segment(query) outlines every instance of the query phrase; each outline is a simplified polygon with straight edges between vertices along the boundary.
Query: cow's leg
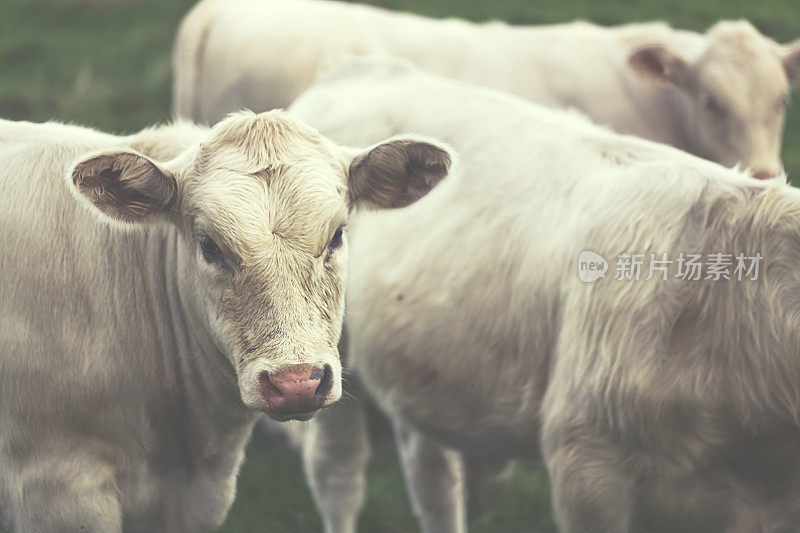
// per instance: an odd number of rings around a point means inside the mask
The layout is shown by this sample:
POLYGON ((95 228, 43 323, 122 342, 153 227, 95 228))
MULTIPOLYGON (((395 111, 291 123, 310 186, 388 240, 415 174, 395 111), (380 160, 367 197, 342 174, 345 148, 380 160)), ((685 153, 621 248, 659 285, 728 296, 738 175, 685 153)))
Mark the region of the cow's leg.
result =
POLYGON ((12 476, 12 486, 19 488, 10 495, 10 513, 15 531, 36 533, 65 532, 82 532, 113 533, 122 531, 122 515, 120 503, 117 497, 113 471, 99 459, 84 453, 76 453, 72 455, 56 454, 49 456, 44 452, 34 460, 26 461, 12 476))
POLYGON ((329 533, 343 533, 355 531, 357 516, 363 502, 365 489, 365 473, 370 451, 365 415, 360 404, 356 400, 344 399, 325 410, 310 422, 304 445, 304 461, 307 479, 318 508, 323 518, 325 531, 329 533))
POLYGON ((420 521, 423 531, 427 533, 439 533, 462 532, 466 530, 465 487, 461 456, 458 452, 445 448, 400 420, 393 418, 393 425, 402 467, 414 512, 420 521))
POLYGON ((463 458, 467 492, 467 506, 469 511, 468 515, 470 519, 478 517, 485 512, 485 504, 491 495, 506 489, 513 470, 514 461, 505 457, 501 458, 464 454, 463 458))
POLYGON ((625 457, 624 451, 602 437, 591 435, 589 428, 585 431, 572 430, 556 436, 546 428, 543 436, 545 461, 550 475, 556 521, 562 533, 624 533, 630 530, 633 515, 635 478, 624 469, 625 457))

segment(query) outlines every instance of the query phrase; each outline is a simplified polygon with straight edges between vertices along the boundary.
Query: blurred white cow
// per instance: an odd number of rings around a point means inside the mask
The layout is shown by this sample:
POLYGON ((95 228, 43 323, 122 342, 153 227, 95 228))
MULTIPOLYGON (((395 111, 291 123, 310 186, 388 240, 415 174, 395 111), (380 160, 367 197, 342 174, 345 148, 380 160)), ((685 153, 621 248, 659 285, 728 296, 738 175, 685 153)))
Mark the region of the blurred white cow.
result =
MULTIPOLYGON (((393 65, 348 67, 313 86, 289 110, 341 143, 362 144, 403 131, 438 136, 461 154, 452 175, 420 202, 401 212, 359 214, 351 223, 351 283, 347 290, 346 351, 354 370, 393 423, 414 509, 426 532, 457 532, 465 530, 462 477, 457 454, 445 446, 488 460, 541 454, 550 473, 557 521, 563 532, 625 532, 637 525, 659 531, 789 531, 800 522, 800 250, 800 192, 777 179, 762 182, 663 145, 611 133, 574 114, 550 110, 492 90, 473 87, 393 65), (699 254, 706 264, 697 280, 688 279, 680 255, 699 254), (643 254, 639 280, 623 254, 643 254), (652 253, 661 263, 665 270, 648 271, 652 253), (714 281, 713 263, 731 279, 714 281)), ((367 445, 361 416, 349 402, 314 420, 306 444, 307 471, 328 531, 352 531, 362 498, 367 445)))
POLYGON ((174 50, 174 113, 197 121, 212 123, 240 108, 263 110, 286 106, 312 82, 321 63, 334 54, 389 55, 403 58, 430 72, 460 80, 502 89, 547 105, 577 108, 594 120, 619 131, 666 143, 730 167, 740 163, 759 178, 771 177, 781 171, 780 151, 785 113, 792 83, 800 80, 800 40, 784 47, 764 36, 747 21, 717 23, 705 34, 673 29, 660 22, 605 28, 582 22, 551 26, 510 26, 497 22, 478 24, 456 19, 438 20, 361 5, 323 0, 206 0, 199 3, 183 21, 174 50))
POLYGON ((122 138, 71 125, 0 122, 0 509, 18 532, 208 531, 220 525, 233 499, 236 475, 258 410, 278 420, 306 419, 341 395, 341 369, 337 349, 342 324, 347 253, 345 226, 350 206, 360 202, 386 207, 403 206, 417 198, 446 173, 450 154, 430 142, 408 138, 391 139, 364 152, 337 145, 286 113, 275 111, 263 114, 239 113, 209 129, 180 123, 122 138))

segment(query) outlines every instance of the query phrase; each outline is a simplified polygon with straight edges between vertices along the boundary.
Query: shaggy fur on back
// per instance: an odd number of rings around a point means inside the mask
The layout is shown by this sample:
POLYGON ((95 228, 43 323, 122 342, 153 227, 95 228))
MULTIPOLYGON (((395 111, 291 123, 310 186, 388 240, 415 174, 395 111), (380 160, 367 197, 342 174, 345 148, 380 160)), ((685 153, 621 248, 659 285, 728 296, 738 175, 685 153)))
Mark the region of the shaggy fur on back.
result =
MULTIPOLYGON (((764 531, 788 529, 800 519, 800 337, 800 192, 779 178, 766 183, 662 145, 612 133, 576 115, 552 111, 502 93, 449 81, 400 65, 349 61, 342 72, 329 74, 297 100, 291 110, 341 142, 362 143, 403 129, 442 137, 460 152, 459 173, 405 212, 365 214, 354 221, 346 327, 350 362, 375 400, 392 420, 414 509, 425 531, 464 531, 463 471, 457 449, 473 464, 495 464, 513 456, 542 457, 550 474, 557 521, 563 531, 632 531, 636 525, 667 531, 764 531), (712 254, 762 256, 757 279, 686 280, 676 277, 680 254, 699 254, 707 264, 712 254), (664 280, 658 272, 649 280, 646 261, 638 280, 616 279, 623 253, 672 259, 664 280), (587 284, 577 275, 578 258, 587 250, 607 260, 606 275, 587 284)), ((316 499, 329 524, 355 524, 366 454, 364 425, 352 406, 347 412, 316 421, 306 443, 307 468, 316 499)))

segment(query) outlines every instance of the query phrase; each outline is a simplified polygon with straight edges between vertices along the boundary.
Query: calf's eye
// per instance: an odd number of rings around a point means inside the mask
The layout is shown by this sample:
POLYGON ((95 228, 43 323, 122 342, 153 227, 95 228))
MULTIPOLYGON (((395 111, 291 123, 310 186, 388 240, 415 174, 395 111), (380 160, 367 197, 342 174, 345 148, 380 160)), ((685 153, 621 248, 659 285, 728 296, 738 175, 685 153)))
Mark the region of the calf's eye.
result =
POLYGON ((224 264, 224 254, 217 244, 208 235, 201 234, 198 238, 203 256, 207 262, 222 265, 224 264))
POLYGON ((328 246, 329 250, 333 251, 342 246, 343 238, 344 224, 337 229, 332 238, 328 246))

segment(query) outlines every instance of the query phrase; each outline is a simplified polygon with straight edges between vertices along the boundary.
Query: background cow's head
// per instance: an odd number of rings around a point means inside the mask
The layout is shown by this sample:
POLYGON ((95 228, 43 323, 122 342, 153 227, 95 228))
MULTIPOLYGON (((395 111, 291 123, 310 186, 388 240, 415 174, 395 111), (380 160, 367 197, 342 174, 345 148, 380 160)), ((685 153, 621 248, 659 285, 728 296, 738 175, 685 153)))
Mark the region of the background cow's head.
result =
POLYGON ((402 207, 418 199, 448 173, 450 153, 430 141, 411 138, 390 139, 364 152, 337 146, 306 125, 279 111, 257 115, 242 112, 231 116, 214 127, 205 141, 163 165, 133 151, 100 152, 77 163, 71 175, 76 190, 108 218, 133 226, 162 221, 179 226, 176 264, 182 297, 193 299, 200 326, 208 330, 213 343, 230 359, 243 403, 279 419, 307 419, 320 407, 338 399, 341 393, 341 369, 337 349, 343 317, 343 297, 347 255, 346 225, 350 208, 361 201, 382 208, 402 207))
POLYGON ((691 151, 727 166, 740 165, 751 170, 755 177, 766 178, 779 174, 782 169, 780 156, 781 140, 791 84, 800 81, 800 41, 782 46, 767 38, 747 21, 718 23, 706 33, 707 45, 698 57, 686 57, 681 51, 662 44, 654 44, 637 49, 629 58, 630 65, 640 74, 657 83, 670 84, 681 89, 691 102, 686 118, 691 151))

